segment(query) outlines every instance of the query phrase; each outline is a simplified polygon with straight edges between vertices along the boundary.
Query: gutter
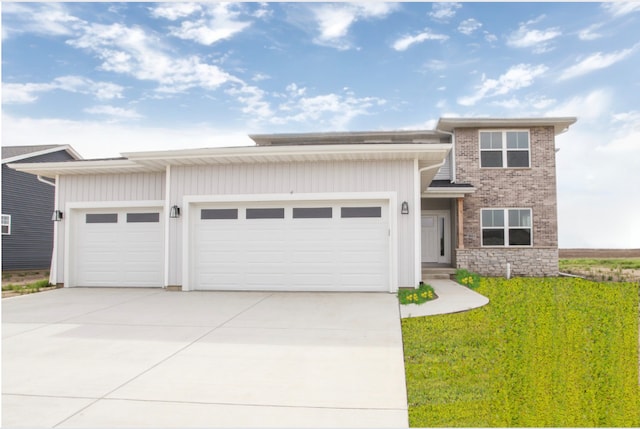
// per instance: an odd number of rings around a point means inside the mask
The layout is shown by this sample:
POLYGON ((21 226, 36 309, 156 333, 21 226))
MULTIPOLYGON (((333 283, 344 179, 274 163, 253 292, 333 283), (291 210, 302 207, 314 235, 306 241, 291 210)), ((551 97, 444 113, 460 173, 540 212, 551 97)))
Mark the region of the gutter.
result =
POLYGON ((49 185, 54 187, 56 186, 55 182, 51 182, 43 178, 39 175, 36 176, 37 180, 41 182, 49 185))

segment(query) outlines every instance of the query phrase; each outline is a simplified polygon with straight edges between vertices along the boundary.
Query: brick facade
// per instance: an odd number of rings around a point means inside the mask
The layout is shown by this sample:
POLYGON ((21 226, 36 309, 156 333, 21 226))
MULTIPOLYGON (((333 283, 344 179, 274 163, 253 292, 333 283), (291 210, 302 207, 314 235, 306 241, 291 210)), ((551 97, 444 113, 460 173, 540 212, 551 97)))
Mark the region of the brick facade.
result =
POLYGON ((531 276, 554 276, 558 274, 557 240, 557 210, 554 127, 527 127, 530 131, 530 168, 480 168, 479 129, 475 128, 456 129, 456 173, 458 182, 471 184, 478 190, 464 198, 464 249, 458 249, 456 255, 456 263, 458 267, 471 269, 483 275, 504 275, 507 261, 511 263, 511 270, 514 275, 531 276), (480 212, 482 208, 532 208, 532 247, 521 248, 482 248, 481 243, 480 212))

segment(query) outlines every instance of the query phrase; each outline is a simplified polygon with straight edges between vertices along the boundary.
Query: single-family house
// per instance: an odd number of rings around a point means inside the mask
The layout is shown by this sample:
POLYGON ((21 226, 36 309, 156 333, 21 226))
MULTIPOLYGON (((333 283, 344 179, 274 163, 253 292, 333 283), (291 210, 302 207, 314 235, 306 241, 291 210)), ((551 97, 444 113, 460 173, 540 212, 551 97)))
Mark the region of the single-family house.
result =
POLYGON ((54 227, 51 218, 54 207, 54 192, 55 184, 52 180, 9 169, 7 164, 21 163, 62 162, 82 158, 68 145, 37 145, 33 146, 2 146, 2 210, 1 215, 2 271, 12 270, 49 269, 51 263, 54 227))
POLYGON ((11 165, 17 170, 56 180, 55 250, 51 276, 66 286, 120 286, 179 287, 183 290, 210 290, 396 291, 400 287, 416 287, 421 280, 423 265, 462 267, 486 275, 504 275, 508 265, 513 276, 555 276, 558 272, 555 136, 567 130, 576 118, 440 118, 435 130, 350 132, 251 135, 256 146, 173 150, 123 153, 121 159, 11 165))

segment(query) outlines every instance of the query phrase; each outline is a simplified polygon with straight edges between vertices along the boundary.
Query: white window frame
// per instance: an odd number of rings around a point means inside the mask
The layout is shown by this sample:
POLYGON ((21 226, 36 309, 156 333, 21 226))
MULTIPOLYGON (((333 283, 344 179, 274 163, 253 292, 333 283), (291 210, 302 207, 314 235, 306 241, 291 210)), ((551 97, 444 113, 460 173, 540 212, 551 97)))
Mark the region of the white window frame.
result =
POLYGON ((11 235, 11 215, 2 214, 1 217, 1 225, 3 230, 6 225, 7 229, 7 232, 2 231, 2 235, 11 235))
POLYGON ((531 134, 529 129, 483 129, 478 132, 479 163, 480 168, 507 169, 526 169, 531 168, 531 134), (502 157, 502 166, 486 167, 482 165, 482 151, 490 152, 488 151, 495 152, 499 150, 495 149, 483 149, 481 143, 481 137, 482 133, 495 133, 497 132, 502 133, 502 145, 501 149, 502 157), (526 132, 528 140, 528 148, 524 149, 516 148, 507 148, 507 133, 512 132, 526 132), (511 167, 507 165, 507 154, 511 151, 526 151, 528 154, 528 165, 526 166, 511 167))
POLYGON ((533 212, 532 208, 524 207, 510 207, 508 208, 482 208, 480 211, 480 235, 481 247, 492 247, 501 248, 505 247, 520 248, 533 247, 534 240, 533 233, 533 212), (518 226, 513 228, 509 224, 509 210, 528 210, 530 215, 531 225, 527 227, 518 226), (528 229, 530 230, 530 244, 526 245, 509 245, 509 233, 510 229, 528 229), (488 226, 483 226, 483 212, 488 210, 495 211, 503 210, 504 220, 504 224, 502 227, 488 226), (484 245, 483 232, 486 229, 499 229, 502 228, 504 232, 504 245, 484 245))

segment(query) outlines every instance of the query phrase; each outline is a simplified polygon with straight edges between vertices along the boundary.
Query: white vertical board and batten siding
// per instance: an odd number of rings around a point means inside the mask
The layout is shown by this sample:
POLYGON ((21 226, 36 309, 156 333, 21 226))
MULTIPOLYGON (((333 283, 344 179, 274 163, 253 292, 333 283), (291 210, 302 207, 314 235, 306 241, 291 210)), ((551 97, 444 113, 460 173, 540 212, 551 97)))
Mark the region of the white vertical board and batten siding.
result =
MULTIPOLYGON (((414 202, 413 176, 414 160, 405 161, 345 161, 240 164, 213 166, 175 166, 171 168, 171 189, 169 206, 174 205, 183 206, 184 196, 212 195, 273 194, 371 192, 397 192, 397 207, 391 207, 398 215, 398 286, 415 286, 413 265, 414 253, 414 228, 413 217, 399 214, 401 201, 414 202)), ((182 260, 183 250, 182 223, 188 221, 184 217, 169 221, 169 242, 173 244, 170 249, 169 284, 181 284, 183 266, 178 261, 182 260)))
MULTIPOLYGON (((59 209, 66 213, 66 203, 92 202, 123 201, 156 201, 165 199, 165 173, 105 174, 59 176, 58 187, 59 209)), ((68 221, 64 220, 58 223, 57 246, 57 283, 64 283, 64 270, 65 228, 68 221)))

